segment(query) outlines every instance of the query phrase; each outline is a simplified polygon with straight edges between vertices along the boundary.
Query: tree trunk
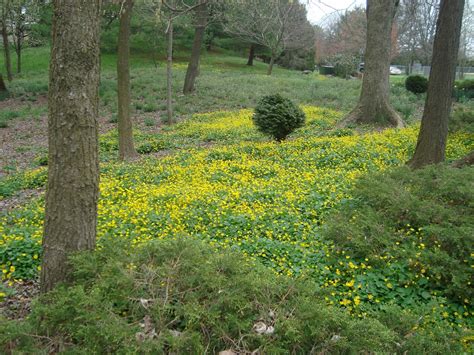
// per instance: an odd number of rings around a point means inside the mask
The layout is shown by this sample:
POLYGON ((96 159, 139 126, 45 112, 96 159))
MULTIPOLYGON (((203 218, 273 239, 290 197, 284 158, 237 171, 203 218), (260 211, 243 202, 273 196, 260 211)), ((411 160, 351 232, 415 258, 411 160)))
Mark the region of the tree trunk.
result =
POLYGON ((22 69, 21 60, 22 60, 21 55, 21 43, 18 43, 17 57, 17 73, 20 74, 22 69))
POLYGON ((4 50, 5 62, 5 67, 8 81, 12 81, 13 77, 12 72, 11 59, 9 43, 7 29, 6 24, 4 20, 2 20, 2 37, 4 50))
POLYGON ((249 50, 249 55, 247 65, 249 66, 253 66, 254 56, 255 58, 255 44, 251 44, 249 50))
POLYGON ((96 239, 97 206, 99 175, 98 146, 99 59, 100 51, 99 45, 101 10, 101 0, 53 0, 52 40, 49 83, 49 106, 48 125, 49 161, 43 244, 43 256, 40 289, 43 293, 52 289, 56 284, 69 279, 71 269, 67 259, 73 252, 94 249, 96 239))
POLYGON ((195 35, 192 50, 190 61, 188 65, 183 89, 183 94, 188 94, 194 91, 195 87, 195 80, 199 73, 199 69, 201 50, 207 23, 207 5, 204 1, 196 10, 196 20, 195 35))
POLYGON ((275 57, 272 53, 271 59, 270 57, 270 62, 268 66, 267 73, 267 75, 271 75, 272 73, 273 68, 274 64, 275 57))
POLYGON ((433 54, 426 101, 416 148, 414 155, 409 164, 412 168, 420 168, 426 165, 439 163, 445 160, 446 143, 448 132, 448 122, 451 110, 452 100, 452 91, 454 83, 458 52, 463 12, 465 0, 442 0, 440 8, 433 48, 433 54))
POLYGON ((3 78, 2 74, 0 72, 0 98, 2 98, 7 92, 8 94, 8 91, 4 81, 3 78))
POLYGON ((131 15, 132 17, 133 0, 126 0, 123 4, 122 10, 120 17, 118 44, 117 77, 118 99, 118 126, 119 148, 119 160, 128 160, 138 156, 134 147, 133 137, 132 124, 130 113, 131 94, 130 93, 130 71, 129 64, 130 48, 129 43, 131 15))
POLYGON ((173 21, 170 19, 169 23, 167 35, 167 40, 168 44, 167 49, 167 124, 173 124, 173 118, 172 95, 172 76, 173 54, 173 21))
POLYGON ((16 31, 16 42, 17 64, 17 73, 20 74, 22 70, 22 62, 21 64, 22 56, 22 49, 24 30, 23 31, 24 21, 24 16, 22 12, 22 6, 21 6, 17 9, 18 13, 17 22, 15 25, 16 31))
POLYGON ((404 127, 403 121, 391 106, 389 100, 389 92, 390 88, 389 77, 389 73, 391 50, 391 40, 392 24, 398 5, 399 0, 367 0, 367 37, 365 61, 364 73, 361 93, 358 104, 344 119, 338 126, 344 126, 353 122, 366 124, 369 123, 390 124, 397 127, 404 127))

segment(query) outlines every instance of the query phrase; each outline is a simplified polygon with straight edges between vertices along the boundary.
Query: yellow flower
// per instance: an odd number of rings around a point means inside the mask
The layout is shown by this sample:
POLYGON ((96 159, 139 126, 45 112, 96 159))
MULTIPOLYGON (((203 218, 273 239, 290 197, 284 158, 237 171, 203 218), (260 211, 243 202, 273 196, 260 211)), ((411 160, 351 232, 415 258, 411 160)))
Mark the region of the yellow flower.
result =
POLYGON ((352 301, 348 299, 344 299, 338 303, 342 304, 340 305, 346 306, 350 305, 352 301))
POLYGON ((358 297, 357 295, 354 299, 354 304, 357 306, 361 303, 359 295, 358 297))
POLYGON ((349 287, 353 287, 355 282, 355 281, 354 279, 350 281, 345 283, 345 286, 349 287))

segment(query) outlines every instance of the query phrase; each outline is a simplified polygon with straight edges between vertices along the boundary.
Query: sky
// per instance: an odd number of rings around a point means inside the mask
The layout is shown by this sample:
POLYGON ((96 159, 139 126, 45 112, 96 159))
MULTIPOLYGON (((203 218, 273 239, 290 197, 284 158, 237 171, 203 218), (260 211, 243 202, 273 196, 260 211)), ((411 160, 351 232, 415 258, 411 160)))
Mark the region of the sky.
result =
MULTIPOLYGON (((324 26, 324 22, 328 19, 328 15, 333 14, 338 10, 343 10, 353 8, 357 6, 365 7, 366 3, 366 0, 300 0, 301 3, 307 3, 308 19, 312 24, 316 24, 324 26)), ((474 0, 467 0, 466 3, 473 7, 474 5, 474 0)))
POLYGON ((365 7, 366 0, 306 0, 308 4, 307 7, 308 15, 308 19, 311 23, 315 24, 324 25, 324 22, 328 15, 333 13, 338 10, 344 10, 349 8, 353 8, 357 6, 361 6, 365 7))

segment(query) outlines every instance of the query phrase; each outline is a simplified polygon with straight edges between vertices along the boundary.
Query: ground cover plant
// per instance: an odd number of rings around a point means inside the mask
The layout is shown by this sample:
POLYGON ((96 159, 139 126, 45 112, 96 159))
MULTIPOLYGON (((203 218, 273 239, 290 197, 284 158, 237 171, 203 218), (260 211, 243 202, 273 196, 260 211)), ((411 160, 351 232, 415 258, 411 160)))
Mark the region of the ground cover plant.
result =
MULTIPOLYGON (((99 212, 99 242, 112 238, 126 242, 132 248, 152 240, 182 237, 204 240, 214 247, 236 249, 251 260, 256 259, 279 274, 290 276, 308 274, 319 281, 321 287, 328 289, 327 298, 329 303, 341 305, 360 315, 366 314, 372 303, 376 304, 392 299, 391 287, 398 288, 401 281, 395 269, 386 275, 378 269, 371 277, 383 280, 384 285, 379 293, 367 291, 370 282, 361 287, 355 277, 362 269, 376 267, 370 262, 352 258, 359 255, 341 254, 332 243, 323 238, 321 229, 332 210, 352 197, 352 188, 356 180, 363 175, 401 165, 408 159, 414 146, 417 130, 416 126, 400 130, 389 130, 379 133, 332 132, 318 137, 315 133, 336 120, 337 114, 327 115, 327 109, 305 108, 308 115, 308 125, 295 133, 295 138, 283 144, 275 143, 258 134, 252 125, 250 112, 246 111, 202 115, 176 126, 175 136, 222 139, 231 142, 253 130, 255 137, 248 141, 209 148, 190 148, 160 159, 149 158, 137 164, 118 164, 112 162, 103 166, 99 212), (234 121, 241 129, 235 131, 221 122, 234 121)), ((10 281, 34 277, 39 266, 43 215, 42 198, 2 216, 2 276, 10 281)), ((463 155, 473 148, 474 142, 472 135, 459 131, 450 138, 447 155, 452 159, 463 155)), ((452 301, 446 309, 449 318, 463 326, 470 313, 469 305, 461 303, 462 313, 452 301)), ((412 283, 413 303, 437 299, 436 290, 412 283)), ((34 173, 30 180, 35 182, 44 174, 44 168, 34 173)))
POLYGON ((322 353, 395 352, 401 353, 431 350, 438 352, 462 352, 461 344, 455 341, 458 335, 439 325, 427 332, 412 330, 417 318, 408 313, 397 313, 396 325, 390 319, 399 309, 388 310, 381 321, 371 317, 357 318, 335 307, 316 301, 321 298, 314 283, 307 279, 296 280, 284 275, 276 276, 259 264, 244 259, 236 252, 216 252, 201 242, 179 238, 152 242, 130 253, 125 244, 117 249, 117 240, 109 239, 104 245, 104 250, 76 256, 74 262, 74 286, 59 288, 40 298, 28 320, 22 323, 0 322, 0 345, 17 352, 47 353, 54 351, 105 353, 115 352, 214 353, 225 350, 242 353, 252 352, 269 353, 308 353, 315 351, 322 353))
MULTIPOLYGON (((423 100, 405 90, 403 78, 392 79, 392 104, 408 120, 407 129, 375 131, 370 127, 335 129, 335 123, 354 105, 361 82, 276 69, 273 77, 266 77, 264 63, 247 68, 239 57, 212 54, 204 57, 196 95, 175 97, 180 122, 174 126, 160 126, 160 116, 164 109, 164 69, 155 67, 146 57, 135 57, 132 79, 136 125, 134 137, 141 160, 127 164, 117 162, 117 134, 114 121, 115 100, 114 56, 104 55, 101 94, 101 195, 99 203, 98 251, 77 259, 74 287, 59 289, 39 302, 26 322, 0 320, 0 343, 26 352, 31 348, 112 352, 124 346, 131 351, 145 351, 156 345, 167 351, 184 351, 193 347, 211 352, 223 350, 312 351, 310 340, 319 342, 316 351, 345 352, 457 353, 468 350, 473 313, 470 290, 472 255, 468 251, 472 228, 472 168, 453 170, 444 166, 413 173, 402 167, 413 153, 419 126, 416 119, 423 100), (307 116, 305 125, 295 130, 284 143, 276 143, 258 131, 252 123, 253 108, 261 96, 280 91, 297 103, 307 116), (141 331, 148 312, 139 299, 165 301, 162 281, 153 284, 154 290, 140 288, 147 270, 161 276, 156 280, 183 280, 171 293, 173 301, 163 308, 153 306, 148 331, 141 331), (282 299, 289 289, 294 298, 291 302, 278 304, 278 318, 297 306, 295 313, 278 319, 274 337, 259 337, 251 328, 262 318, 268 317, 267 306, 282 299), (184 250, 183 269, 172 269, 177 250, 184 250), (235 287, 237 296, 222 293, 213 280, 221 280, 227 288, 235 287), (192 279, 182 278, 205 260, 210 262, 192 279), (108 293, 114 284, 123 284, 128 293, 108 293), (98 307, 97 318, 92 319, 83 311, 98 307), (221 300, 217 309, 209 309, 209 299, 221 300), (244 310, 241 318, 233 316, 237 304, 244 310), (243 341, 236 328, 248 330, 243 341), (374 238, 368 247, 362 247, 367 237, 374 238), (410 206, 410 217, 400 206, 410 206), (203 289, 194 293, 195 284, 203 285, 203 289), (157 336, 148 337, 156 326, 157 336), (245 284, 247 277, 256 283, 245 284), (337 94, 343 86, 345 95, 337 94)), ((3 282, 0 299, 10 295, 15 283, 37 278, 40 265, 44 198, 40 191, 38 198, 24 200, 0 214, 0 268, 3 282)), ((15 80, 11 88, 13 99, 26 107, 11 109, 4 132, 45 113, 45 61, 39 60, 35 67, 24 69, 36 79, 30 88, 26 79, 15 80)), ((14 200, 26 190, 39 191, 45 186, 48 162, 43 150, 38 149, 31 169, 11 168, 0 180, 0 203, 14 200)), ((463 156, 474 148, 469 101, 457 105, 447 151, 449 162, 463 156)), ((176 81, 183 79, 185 64, 176 63, 176 81)))

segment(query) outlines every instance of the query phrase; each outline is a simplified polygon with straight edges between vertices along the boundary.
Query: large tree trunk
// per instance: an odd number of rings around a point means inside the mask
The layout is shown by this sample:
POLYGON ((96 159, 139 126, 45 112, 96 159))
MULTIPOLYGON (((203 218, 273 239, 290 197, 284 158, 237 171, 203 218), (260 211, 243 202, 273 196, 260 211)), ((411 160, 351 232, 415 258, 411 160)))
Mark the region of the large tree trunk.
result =
POLYGON ((94 249, 96 239, 97 206, 99 175, 98 150, 98 96, 100 68, 99 64, 100 11, 101 0, 53 0, 52 43, 49 83, 49 112, 48 123, 49 163, 43 243, 43 256, 40 289, 43 293, 50 290, 58 283, 68 280, 71 269, 67 259, 73 252, 94 249))
POLYGON ((433 54, 426 101, 416 148, 414 155, 409 164, 412 168, 419 168, 429 164, 436 164, 445 160, 446 143, 448 132, 448 122, 451 110, 452 100, 452 92, 455 76, 463 12, 465 0, 442 0, 437 25, 433 49, 433 54))
POLYGON ((275 59, 275 55, 272 54, 271 59, 270 57, 270 62, 268 66, 267 73, 267 75, 271 75, 272 73, 273 68, 275 59))
POLYGON ((131 159, 137 156, 134 146, 133 138, 132 123, 130 113, 131 94, 130 93, 130 71, 129 64, 130 48, 129 43, 131 15, 132 17, 133 0, 126 0, 123 4, 120 18, 118 44, 117 77, 118 99, 118 126, 119 148, 119 160, 126 160, 131 159))
POLYGON ((201 50, 207 23, 207 3, 203 2, 200 6, 196 8, 196 18, 195 35, 192 50, 190 61, 188 65, 183 89, 183 94, 188 94, 194 91, 195 87, 195 80, 199 73, 199 69, 201 50))
POLYGON ((172 76, 173 54, 173 22, 171 19, 169 22, 167 34, 167 106, 167 124, 173 124, 173 118, 172 95, 172 76))
POLYGON ((249 54, 247 64, 249 66, 253 66, 253 63, 255 55, 255 44, 251 44, 249 50, 249 54))
POLYGON ((13 77, 12 72, 11 59, 9 43, 7 29, 6 25, 5 20, 2 20, 2 29, 1 27, 2 32, 2 36, 4 52, 5 62, 5 67, 7 75, 7 79, 12 82, 13 77))
POLYGON ((364 74, 361 93, 358 104, 338 126, 344 126, 353 122, 368 124, 366 123, 390 124, 397 127, 403 127, 403 121, 391 106, 389 100, 389 92, 390 88, 389 79, 389 73, 391 50, 391 36, 393 20, 398 6, 398 0, 367 0, 367 36, 365 60, 364 74))

